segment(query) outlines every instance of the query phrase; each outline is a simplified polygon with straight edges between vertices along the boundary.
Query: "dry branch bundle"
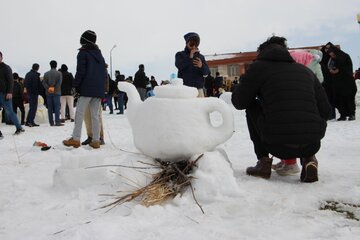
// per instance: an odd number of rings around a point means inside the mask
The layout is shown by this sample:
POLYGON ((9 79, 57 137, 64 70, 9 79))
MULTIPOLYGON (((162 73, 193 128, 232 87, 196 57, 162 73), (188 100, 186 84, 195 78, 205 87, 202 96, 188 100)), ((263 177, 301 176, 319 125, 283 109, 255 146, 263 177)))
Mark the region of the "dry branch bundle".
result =
POLYGON ((174 198, 178 193, 182 194, 189 187, 191 188, 192 194, 195 201, 200 208, 204 214, 203 210, 200 205, 197 201, 195 197, 193 189, 191 183, 193 177, 188 175, 197 167, 197 161, 204 155, 202 154, 195 160, 186 160, 173 163, 171 162, 166 162, 159 160, 155 159, 155 165, 162 169, 157 173, 152 176, 153 180, 147 185, 139 188, 125 195, 119 196, 114 197, 115 201, 112 202, 102 207, 102 208, 106 208, 110 207, 109 211, 110 210, 115 207, 122 204, 122 203, 129 202, 136 199, 140 199, 140 203, 145 206, 149 206, 157 204, 161 204, 170 198, 174 198))

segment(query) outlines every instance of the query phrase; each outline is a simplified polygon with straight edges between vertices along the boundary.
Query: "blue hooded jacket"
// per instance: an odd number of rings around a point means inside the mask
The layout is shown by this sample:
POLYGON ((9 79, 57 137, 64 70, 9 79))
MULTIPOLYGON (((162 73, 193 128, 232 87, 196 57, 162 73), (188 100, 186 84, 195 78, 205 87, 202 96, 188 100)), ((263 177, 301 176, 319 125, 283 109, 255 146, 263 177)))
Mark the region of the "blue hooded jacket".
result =
MULTIPOLYGON (((175 64, 178 69, 178 77, 183 79, 184 85, 197 88, 198 89, 203 88, 204 84, 204 77, 210 73, 209 68, 203 55, 201 54, 197 55, 201 60, 203 64, 201 68, 195 67, 193 63, 193 59, 190 58, 190 51, 186 46, 184 51, 177 52, 175 56, 175 64)), ((184 38, 187 44, 190 39, 195 37, 200 43, 200 39, 198 34, 192 32, 185 35, 184 38)))
POLYGON ((73 82, 73 86, 80 95, 86 97, 105 98, 105 81, 107 74, 105 65, 105 61, 97 45, 93 44, 87 44, 82 46, 79 50, 77 57, 77 69, 74 81, 73 82))

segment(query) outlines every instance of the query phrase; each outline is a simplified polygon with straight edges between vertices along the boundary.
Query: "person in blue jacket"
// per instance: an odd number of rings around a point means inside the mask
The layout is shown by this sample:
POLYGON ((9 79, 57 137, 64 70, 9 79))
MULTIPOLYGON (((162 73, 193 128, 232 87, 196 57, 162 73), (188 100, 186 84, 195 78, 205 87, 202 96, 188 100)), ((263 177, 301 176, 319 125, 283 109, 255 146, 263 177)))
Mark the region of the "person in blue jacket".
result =
POLYGON ((178 77, 183 79, 184 85, 197 88, 199 92, 198 97, 204 97, 204 89, 203 91, 204 85, 205 77, 210 73, 209 68, 204 57, 200 52, 198 47, 200 43, 200 38, 198 34, 194 32, 190 32, 186 34, 185 33, 184 37, 186 44, 185 49, 176 53, 175 58, 175 64, 178 69, 178 77))
POLYGON ((80 42, 82 46, 79 50, 77 57, 77 69, 73 83, 73 86, 80 95, 77 105, 75 117, 75 125, 71 138, 63 141, 64 146, 72 146, 76 148, 80 146, 81 133, 85 110, 90 107, 91 120, 92 122, 92 132, 93 134, 92 141, 89 145, 94 148, 100 148, 100 115, 101 99, 105 97, 105 80, 107 76, 105 61, 100 50, 95 43, 97 37, 94 31, 88 30, 81 35, 80 42))

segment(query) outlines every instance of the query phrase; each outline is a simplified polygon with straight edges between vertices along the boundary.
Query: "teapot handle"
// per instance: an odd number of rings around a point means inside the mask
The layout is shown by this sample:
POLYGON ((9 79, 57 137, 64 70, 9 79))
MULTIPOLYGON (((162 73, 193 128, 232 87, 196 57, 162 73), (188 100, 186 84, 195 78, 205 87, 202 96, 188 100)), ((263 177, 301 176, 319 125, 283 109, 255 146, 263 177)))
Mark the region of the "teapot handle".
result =
POLYGON ((227 105, 224 101, 217 98, 206 98, 207 101, 205 105, 205 111, 208 117, 209 131, 212 132, 212 137, 217 144, 217 145, 223 143, 227 140, 233 135, 234 131, 234 120, 232 111, 228 104, 227 105), (212 125, 210 118, 210 114, 213 112, 219 112, 222 116, 222 123, 221 125, 216 127, 212 125))

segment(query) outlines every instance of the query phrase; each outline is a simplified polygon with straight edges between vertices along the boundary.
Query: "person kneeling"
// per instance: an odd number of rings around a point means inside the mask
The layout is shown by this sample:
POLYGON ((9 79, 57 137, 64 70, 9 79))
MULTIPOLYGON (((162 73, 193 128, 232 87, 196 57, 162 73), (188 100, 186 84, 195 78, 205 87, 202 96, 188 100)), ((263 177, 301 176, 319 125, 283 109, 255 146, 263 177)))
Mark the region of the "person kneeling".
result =
POLYGON ((302 166, 300 181, 305 182, 313 182, 318 181, 318 162, 315 155, 320 148, 320 141, 325 135, 327 124, 326 124, 331 108, 324 90, 315 75, 306 67, 296 63, 289 54, 286 44, 286 38, 273 36, 259 46, 257 59, 250 67, 232 93, 232 102, 236 109, 246 109, 246 116, 249 133, 258 159, 256 166, 247 168, 246 172, 250 175, 268 179, 271 175, 272 159, 269 154, 281 159, 300 158, 302 166))

